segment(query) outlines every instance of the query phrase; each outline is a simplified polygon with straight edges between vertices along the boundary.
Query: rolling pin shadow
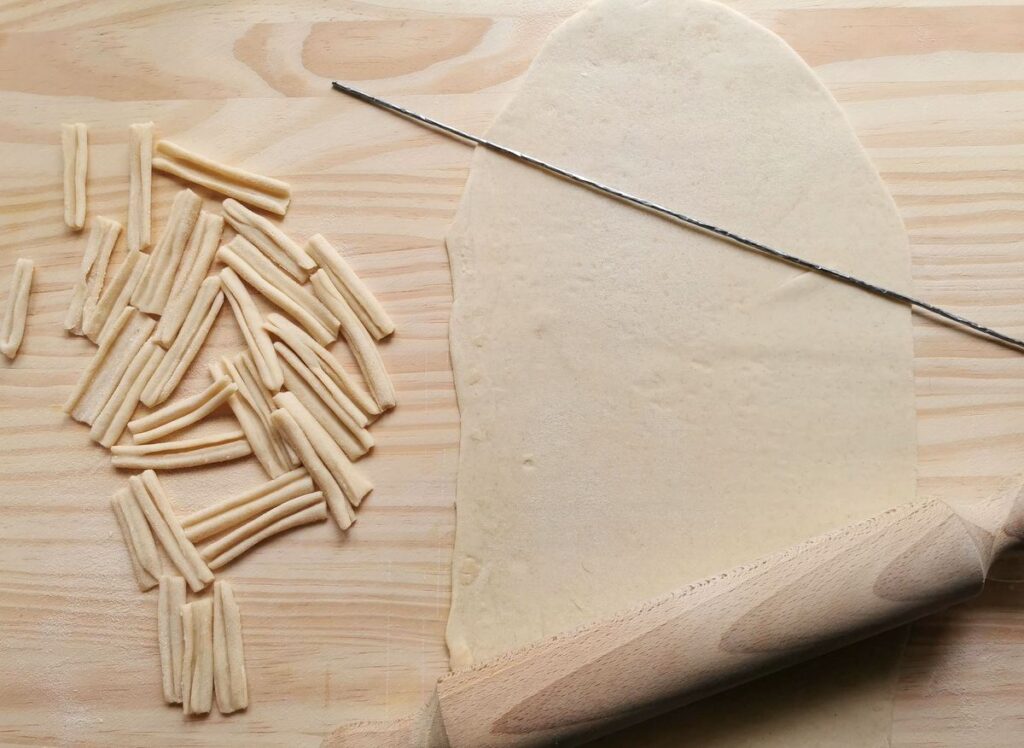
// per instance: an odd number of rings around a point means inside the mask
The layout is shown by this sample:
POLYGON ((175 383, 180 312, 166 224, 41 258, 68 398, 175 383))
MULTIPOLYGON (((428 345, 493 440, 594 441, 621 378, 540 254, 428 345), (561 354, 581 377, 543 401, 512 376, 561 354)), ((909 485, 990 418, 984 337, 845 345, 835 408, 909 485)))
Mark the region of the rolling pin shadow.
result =
POLYGON ((365 723, 342 726, 324 742, 328 745, 478 748, 505 746, 569 745, 698 700, 814 656, 920 618, 979 594, 994 559, 1024 538, 1024 493, 1019 482, 986 502, 957 509, 936 500, 911 503, 806 542, 791 549, 682 588, 622 614, 541 641, 465 671, 450 674, 438 681, 435 696, 419 716, 391 723, 365 723))

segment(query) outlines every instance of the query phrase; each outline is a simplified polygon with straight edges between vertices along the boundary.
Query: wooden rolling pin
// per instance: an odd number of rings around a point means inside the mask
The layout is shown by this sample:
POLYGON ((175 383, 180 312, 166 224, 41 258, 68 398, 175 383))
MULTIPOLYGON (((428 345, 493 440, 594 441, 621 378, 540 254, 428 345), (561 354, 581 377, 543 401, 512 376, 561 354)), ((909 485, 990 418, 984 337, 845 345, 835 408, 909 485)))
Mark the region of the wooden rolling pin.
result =
POLYGON ((530 645, 478 666, 440 678, 433 698, 419 714, 393 722, 344 725, 327 738, 324 745, 363 748, 472 748, 569 744, 625 726, 945 608, 979 594, 994 558, 1024 538, 1024 491, 1019 483, 983 503, 955 509, 935 499, 908 504, 758 561, 682 588, 622 614, 530 645))

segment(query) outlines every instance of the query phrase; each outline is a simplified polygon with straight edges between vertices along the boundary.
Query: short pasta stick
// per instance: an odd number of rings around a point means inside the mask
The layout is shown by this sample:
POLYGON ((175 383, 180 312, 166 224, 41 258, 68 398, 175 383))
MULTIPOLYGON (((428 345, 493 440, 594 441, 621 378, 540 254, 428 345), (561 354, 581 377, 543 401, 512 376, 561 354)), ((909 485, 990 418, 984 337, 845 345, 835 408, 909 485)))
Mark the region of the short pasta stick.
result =
POLYGON ((153 376, 143 391, 142 402, 150 408, 163 402, 175 391, 206 339, 223 305, 224 295, 220 289, 220 279, 214 276, 204 281, 178 333, 153 376))
POLYGON ((281 215, 286 213, 290 200, 290 186, 285 182, 229 166, 181 147, 167 140, 160 140, 155 148, 160 157, 154 159, 153 167, 257 208, 281 215))
POLYGON ((253 488, 237 496, 230 497, 185 517, 181 521, 187 537, 193 542, 198 542, 235 527, 245 521, 289 500, 314 491, 314 485, 306 470, 302 468, 297 468, 253 488))
POLYGON ((62 125, 63 179, 64 203, 64 220, 66 225, 75 230, 81 230, 86 224, 86 183, 88 164, 88 127, 82 123, 62 125))
POLYGON ((182 682, 182 700, 184 715, 208 714, 212 707, 213 695, 213 604, 210 597, 185 604, 180 607, 183 633, 182 682))
POLYGON ((283 384, 283 376, 271 341, 263 327, 262 317, 244 284, 231 268, 224 268, 220 273, 221 282, 231 308, 256 367, 262 382, 270 391, 277 391, 283 384))
MULTIPOLYGON (((298 326, 279 314, 272 313, 267 317, 268 331, 283 342, 305 362, 308 367, 316 373, 321 370, 334 384, 356 407, 361 413, 376 416, 382 412, 377 403, 363 387, 347 372, 333 355, 298 326)), ((353 414, 353 418, 359 421, 359 417, 353 414)))
MULTIPOLYGON (((271 508, 246 522, 217 540, 203 548, 201 552, 207 563, 212 563, 214 559, 223 559, 235 548, 268 527, 280 520, 324 501, 323 492, 315 491, 292 499, 271 508)), ((231 554, 231 559, 237 558, 240 553, 231 554)))
POLYGON ((140 318, 137 311, 133 308, 126 308, 120 312, 116 320, 112 322, 110 331, 107 337, 99 346, 77 383, 75 388, 63 406, 64 412, 70 414, 75 407, 90 388, 98 371, 102 369, 109 355, 130 321, 136 321, 140 318))
MULTIPOLYGON (((232 377, 237 379, 244 383, 244 391, 252 404, 258 411, 259 415, 271 437, 271 441, 284 464, 290 469, 299 465, 299 461, 285 441, 272 429, 270 422, 270 414, 274 408, 272 400, 272 393, 260 379, 253 357, 247 352, 243 352, 236 355, 233 360, 227 362, 227 366, 231 372, 232 377)), ((240 393, 243 386, 239 383, 240 393)))
POLYGON ((181 576, 163 575, 159 579, 158 620, 158 637, 164 701, 169 704, 182 703, 182 673, 184 649, 184 637, 182 624, 181 607, 186 604, 186 582, 181 576))
POLYGON ((394 333, 395 328, 394 324, 380 303, 365 284, 356 274, 340 253, 322 236, 322 235, 316 234, 308 240, 308 252, 329 275, 341 294, 370 334, 378 341, 394 333))
POLYGON ((127 369, 152 332, 155 325, 155 321, 128 306, 115 323, 108 337, 104 338, 64 407, 65 412, 78 421, 91 426, 114 392, 127 369))
POLYGON ((111 254, 122 229, 121 223, 101 216, 93 221, 87 240, 79 271, 79 276, 73 289, 71 301, 64 320, 64 329, 75 334, 83 334, 83 320, 94 313, 100 296, 111 254))
POLYGON ((280 476, 299 463, 284 447, 280 439, 271 430, 269 424, 269 409, 266 414, 261 413, 251 395, 246 391, 235 367, 224 360, 210 364, 211 374, 215 377, 225 373, 229 374, 238 390, 228 398, 228 403, 249 443, 254 455, 269 477, 280 476))
POLYGON ((320 270, 313 274, 311 282, 317 294, 340 321, 340 331, 348 344, 369 388, 372 395, 383 412, 396 407, 395 390, 381 358, 378 348, 344 298, 324 271, 320 270))
POLYGON ((187 243, 199 216, 202 200, 190 190, 179 191, 174 200, 163 232, 149 254, 149 260, 139 283, 132 294, 131 303, 140 310, 152 314, 160 315, 167 304, 177 271, 187 243))
MULTIPOLYGON (((262 278, 274 288, 280 290, 328 332, 328 343, 338 337, 338 321, 325 304, 306 286, 293 280, 265 256, 250 242, 243 237, 236 237, 225 245, 227 249, 236 254, 262 278)), ((303 321, 296 317, 300 323, 303 321)))
POLYGON ((294 528, 326 520, 327 516, 326 503, 322 500, 307 508, 282 518, 235 545, 230 549, 210 561, 211 568, 220 569, 248 550, 264 540, 294 528))
POLYGON ((243 237, 237 236, 218 250, 218 259, 230 268, 250 286, 271 303, 299 322, 313 337, 327 345, 336 338, 337 324, 324 305, 306 288, 301 286, 276 267, 243 237))
POLYGON ((127 251, 121 265, 110 282, 106 283, 96 304, 91 311, 83 314, 83 330, 86 336, 94 342, 99 343, 114 322, 129 304, 130 298, 141 277, 149 257, 137 251, 127 251))
POLYGON ((133 358, 113 393, 94 421, 90 430, 90 437, 103 446, 109 448, 117 443, 138 405, 143 389, 164 355, 164 351, 150 341, 146 341, 133 358))
POLYGON ((281 408, 271 413, 271 421, 274 427, 291 445, 316 485, 324 495, 328 507, 338 526, 344 530, 348 529, 355 520, 355 516, 343 491, 338 482, 320 457, 296 420, 287 410, 281 408))
POLYGON ((242 431, 232 431, 219 434, 175 441, 140 445, 114 445, 111 449, 113 466, 122 469, 151 470, 167 470, 196 467, 239 459, 252 453, 250 446, 242 431))
POLYGON ((247 351, 236 354, 233 358, 227 360, 228 366, 232 373, 232 377, 238 377, 245 385, 244 391, 253 398, 260 411, 269 418, 269 414, 274 408, 272 401, 273 392, 267 388, 259 376, 258 369, 251 354, 247 351))
POLYGON ((34 263, 26 258, 20 258, 16 261, 3 317, 0 321, 0 350, 7 358, 12 360, 16 357, 22 342, 26 325, 31 288, 34 271, 34 263))
POLYGON ((316 419, 351 460, 355 460, 364 455, 373 444, 372 435, 366 430, 345 422, 337 414, 345 412, 339 408, 335 412, 310 385, 310 381, 320 384, 297 356, 281 343, 276 343, 283 366, 287 391, 295 395, 302 404, 316 419), (360 433, 353 432, 353 427, 360 433))
POLYGON ((308 254, 271 221, 247 208, 236 200, 227 199, 222 202, 225 217, 232 228, 299 283, 304 282, 307 278, 309 273, 316 269, 316 264, 308 254))
POLYGON ((139 475, 129 477, 129 485, 132 495, 145 516, 157 540, 164 549, 168 557, 185 579, 192 590, 197 593, 213 580, 213 575, 194 546, 186 537, 167 496, 155 474, 151 469, 139 475))
POLYGON ((274 396, 274 401, 277 406, 286 410, 296 421, 325 465, 332 473, 348 500, 354 507, 358 507, 362 500, 372 489, 372 485, 359 469, 355 467, 329 434, 303 405, 292 392, 283 391, 274 396))
POLYGON ((224 220, 221 216, 202 210, 187 243, 172 286, 170 296, 166 306, 163 310, 155 335, 156 341, 165 348, 171 345, 193 304, 214 260, 223 229, 224 220))
MULTIPOLYGON (((352 436, 358 446, 352 449, 362 455, 374 445, 374 439, 367 429, 368 419, 322 370, 319 366, 309 367, 303 357, 296 354, 285 344, 278 342, 275 346, 283 363, 293 374, 288 389, 297 393, 306 392, 315 397, 352 436)), ((286 383, 290 380, 286 373, 286 383)))
POLYGON ((130 489, 124 488, 117 492, 111 500, 111 505, 118 523, 129 557, 135 577, 141 591, 146 591, 157 585, 162 570, 154 539, 144 515, 133 497, 130 489))
POLYGON ((133 435, 133 441, 137 444, 146 444, 181 430, 199 421, 216 410, 238 389, 225 374, 200 393, 171 404, 152 413, 130 422, 127 426, 133 435))
POLYGON ((129 199, 126 238, 128 251, 139 251, 149 247, 151 240, 151 191, 154 126, 153 122, 132 124, 129 127, 129 199))
POLYGON ((217 581, 214 586, 213 601, 213 638, 214 688, 218 709, 223 715, 248 708, 248 691, 240 612, 231 587, 226 581, 217 581))
MULTIPOLYGON (((325 372, 319 358, 300 340, 267 322, 264 327, 273 336, 279 338, 280 342, 274 345, 282 362, 287 361, 306 383, 324 402, 344 425, 362 442, 364 438, 361 434, 369 423, 369 418, 337 385, 325 372)), ((363 444, 369 448, 372 444, 372 440, 363 444)))

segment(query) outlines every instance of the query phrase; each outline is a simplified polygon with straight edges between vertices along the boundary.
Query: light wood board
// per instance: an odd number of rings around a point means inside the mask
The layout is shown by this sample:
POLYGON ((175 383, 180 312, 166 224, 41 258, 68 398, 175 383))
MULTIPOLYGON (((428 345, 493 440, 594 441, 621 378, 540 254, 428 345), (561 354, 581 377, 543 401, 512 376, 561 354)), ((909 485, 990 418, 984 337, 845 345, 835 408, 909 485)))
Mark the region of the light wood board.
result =
MULTIPOLYGON (((0 742, 49 744, 314 744, 340 721, 399 717, 419 704, 446 664, 443 634, 448 602, 458 424, 446 339, 451 292, 443 238, 466 176, 470 149, 328 91, 330 78, 343 78, 474 131, 482 131, 510 95, 547 33, 582 4, 578 0, 317 2, 143 3, 127 0, 79 3, 0 2, 0 286, 4 295, 18 255, 38 264, 26 338, 17 362, 0 366, 0 742), (374 428, 379 446, 364 464, 376 487, 346 538, 331 525, 303 529, 264 545, 228 568, 244 617, 252 706, 247 714, 190 721, 162 703, 155 633, 156 595, 137 592, 107 500, 126 479, 59 409, 93 347, 60 331, 84 239, 64 229, 61 219, 59 123, 84 120, 90 128, 89 214, 126 218, 128 123, 151 119, 165 135, 231 162, 291 181, 296 195, 284 227, 299 239, 319 231, 350 250, 353 264, 392 311, 400 332, 383 352, 398 387, 400 408, 374 428)), ((747 0, 731 5, 781 34, 818 72, 843 106, 900 207, 912 242, 916 291, 928 299, 1017 335, 1024 334, 1024 13, 1022 5, 819 0, 766 3, 747 0)), ((1017 745, 1024 718, 1024 606, 1012 561, 979 601, 916 625, 906 652, 894 710, 893 745, 1017 745)), ((922 494, 942 497, 983 494, 1024 463, 1024 356, 920 319, 915 320, 922 494)), ((260 478, 252 462, 168 475, 167 486, 182 510, 203 505, 260 478)), ((231 315, 223 312, 202 360, 239 347, 231 315)), ((158 177, 155 208, 158 231, 178 183, 158 177)), ((195 366, 180 392, 192 393, 205 383, 203 366, 195 366)))

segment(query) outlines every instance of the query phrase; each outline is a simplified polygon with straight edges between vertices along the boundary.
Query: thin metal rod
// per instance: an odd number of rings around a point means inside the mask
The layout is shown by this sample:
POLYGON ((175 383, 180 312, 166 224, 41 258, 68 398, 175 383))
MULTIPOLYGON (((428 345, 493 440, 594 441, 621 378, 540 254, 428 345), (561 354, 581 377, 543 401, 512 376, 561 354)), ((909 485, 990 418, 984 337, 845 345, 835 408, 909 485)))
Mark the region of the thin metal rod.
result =
POLYGON ((933 304, 782 251, 646 199, 598 182, 522 152, 499 144, 389 102, 336 81, 331 84, 335 90, 447 134, 541 169, 573 182, 614 197, 629 204, 720 237, 746 248, 861 289, 870 293, 920 309, 1010 346, 1024 350, 1024 339, 1019 339, 985 326, 933 304))

